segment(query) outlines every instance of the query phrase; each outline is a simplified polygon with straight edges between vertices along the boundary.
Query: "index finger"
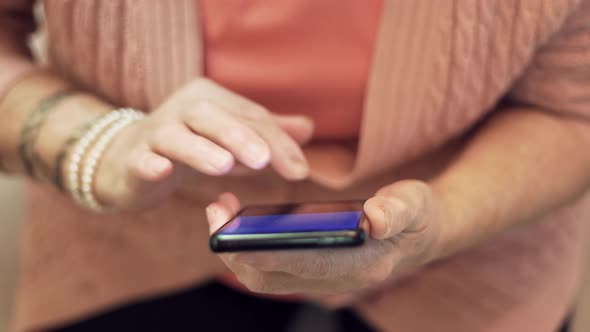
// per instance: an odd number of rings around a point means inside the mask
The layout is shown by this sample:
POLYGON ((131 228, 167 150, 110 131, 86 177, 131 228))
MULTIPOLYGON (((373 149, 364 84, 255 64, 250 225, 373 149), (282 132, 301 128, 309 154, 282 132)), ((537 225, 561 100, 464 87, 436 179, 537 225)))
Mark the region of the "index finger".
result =
POLYGON ((220 228, 239 212, 240 207, 240 203, 238 199, 234 194, 230 193, 224 193, 219 196, 217 201, 208 205, 206 209, 207 218, 210 226, 210 233, 212 234, 220 228))

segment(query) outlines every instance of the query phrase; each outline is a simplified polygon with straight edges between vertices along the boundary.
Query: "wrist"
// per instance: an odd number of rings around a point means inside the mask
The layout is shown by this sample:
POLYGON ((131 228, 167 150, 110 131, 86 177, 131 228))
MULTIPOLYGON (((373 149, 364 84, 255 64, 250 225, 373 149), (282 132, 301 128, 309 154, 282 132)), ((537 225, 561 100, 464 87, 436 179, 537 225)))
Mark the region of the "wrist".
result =
POLYGON ((114 108, 90 95, 81 94, 77 94, 69 97, 60 104, 40 132, 38 149, 40 158, 45 164, 49 165, 52 171, 51 179, 54 184, 59 187, 59 179, 63 179, 65 159, 72 145, 76 142, 91 123, 103 115, 111 111, 114 108))

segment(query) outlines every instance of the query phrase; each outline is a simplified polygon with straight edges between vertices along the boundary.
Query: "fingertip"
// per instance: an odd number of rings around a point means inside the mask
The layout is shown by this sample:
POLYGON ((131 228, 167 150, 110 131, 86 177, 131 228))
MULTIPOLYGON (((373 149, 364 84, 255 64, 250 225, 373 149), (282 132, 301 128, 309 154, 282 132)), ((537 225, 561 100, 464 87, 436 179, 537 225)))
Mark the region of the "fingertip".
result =
POLYGON ((230 217, 230 213, 228 213, 224 207, 218 202, 214 202, 216 203, 212 203, 206 207, 206 214, 207 218, 210 228, 210 233, 214 233, 216 231, 228 221, 230 217))
POLYGON ((291 179, 293 180, 300 181, 305 179, 310 176, 309 175, 310 170, 308 165, 306 164, 308 163, 300 163, 294 165, 292 170, 291 179))
POLYGON ((395 197, 388 197, 376 196, 365 202, 365 212, 369 219, 371 227, 371 236, 377 239, 385 239, 396 235, 405 229, 408 224, 408 206, 401 200, 395 197))
POLYGON ((385 202, 379 197, 373 197, 365 202, 363 209, 367 218, 369 222, 370 235, 374 238, 378 239, 382 239, 386 237, 387 229, 388 228, 387 223, 388 223, 387 218, 386 211, 384 206, 385 202))
POLYGON ((221 150, 211 155, 208 161, 202 166, 202 170, 205 174, 213 176, 219 176, 224 175, 228 173, 232 170, 235 165, 235 159, 232 154, 225 150, 221 150))
POLYGON ((155 153, 150 151, 143 152, 139 157, 132 160, 132 164, 131 171, 139 178, 146 181, 158 181, 168 176, 173 171, 173 165, 170 160, 155 153))
POLYGON ((229 208, 231 213, 234 214, 238 212, 240 208, 240 202, 237 196, 232 193, 228 192, 221 193, 218 198, 220 202, 224 204, 224 206, 229 208))
POLYGON ((287 165, 288 169, 284 169, 282 172, 284 177, 288 180, 295 181, 300 181, 305 179, 309 177, 310 169, 309 165, 302 151, 297 147, 298 151, 295 152, 290 155, 288 160, 289 164, 287 165))
POLYGON ((298 138, 299 143, 303 145, 304 144, 308 143, 311 139, 315 130, 315 123, 312 118, 305 116, 300 116, 298 121, 300 121, 301 125, 301 132, 298 138))
POLYGON ((255 170, 260 170, 268 166, 271 161, 271 152, 269 146, 264 142, 260 142, 258 143, 251 143, 246 145, 244 149, 247 158, 245 158, 244 163, 249 167, 255 170))

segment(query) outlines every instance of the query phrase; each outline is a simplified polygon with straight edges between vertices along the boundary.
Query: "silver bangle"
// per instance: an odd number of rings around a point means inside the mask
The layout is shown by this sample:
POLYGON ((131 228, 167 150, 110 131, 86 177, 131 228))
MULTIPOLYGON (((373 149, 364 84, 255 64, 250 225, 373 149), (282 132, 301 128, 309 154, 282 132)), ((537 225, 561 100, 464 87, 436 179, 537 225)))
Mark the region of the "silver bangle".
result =
POLYGON ((109 209, 101 205, 97 200, 93 192, 93 187, 95 176, 96 167, 108 146, 116 135, 123 129, 132 123, 145 117, 143 113, 132 109, 123 109, 120 117, 107 129, 100 135, 85 157, 81 174, 81 183, 80 183, 82 198, 82 203, 85 207, 93 210, 97 212, 107 212, 109 209))

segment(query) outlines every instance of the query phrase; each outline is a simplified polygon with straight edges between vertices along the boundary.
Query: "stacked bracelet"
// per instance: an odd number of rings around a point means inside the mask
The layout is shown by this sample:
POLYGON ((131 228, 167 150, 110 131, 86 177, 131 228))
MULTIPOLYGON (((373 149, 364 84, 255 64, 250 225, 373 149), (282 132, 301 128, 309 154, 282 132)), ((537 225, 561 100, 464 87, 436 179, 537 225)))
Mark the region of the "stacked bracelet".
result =
MULTIPOLYGON (((22 130, 18 150, 20 159, 28 176, 32 177, 34 179, 40 179, 39 173, 38 175, 34 168, 44 166, 47 168, 42 162, 35 151, 35 145, 38 139, 42 127, 51 113, 51 112, 55 110, 55 106, 64 99, 74 94, 74 91, 66 90, 52 95, 41 101, 34 111, 28 117, 22 130)), ((45 168, 42 173, 46 176, 48 172, 45 168)))
POLYGON ((92 122, 86 123, 76 130, 76 132, 64 142, 57 155, 55 160, 55 164, 52 181, 57 188, 62 192, 66 192, 66 185, 65 185, 62 172, 63 170, 64 163, 68 154, 72 148, 90 128, 94 121, 90 121, 92 122))
POLYGON ((67 169, 67 188, 70 193, 77 203, 84 207, 97 211, 105 211, 106 209, 99 204, 94 196, 92 189, 96 166, 106 148, 118 132, 130 124, 140 119, 144 116, 141 112, 132 109, 126 108, 114 111, 96 120, 75 144, 71 152, 67 169))
POLYGON ((96 143, 88 153, 88 156, 85 161, 81 176, 81 188, 84 205, 94 210, 101 211, 103 209, 93 195, 92 186, 97 163, 98 163, 106 148, 118 132, 133 122, 142 118, 144 114, 134 111, 129 111, 129 113, 124 113, 122 117, 102 134, 96 143))

